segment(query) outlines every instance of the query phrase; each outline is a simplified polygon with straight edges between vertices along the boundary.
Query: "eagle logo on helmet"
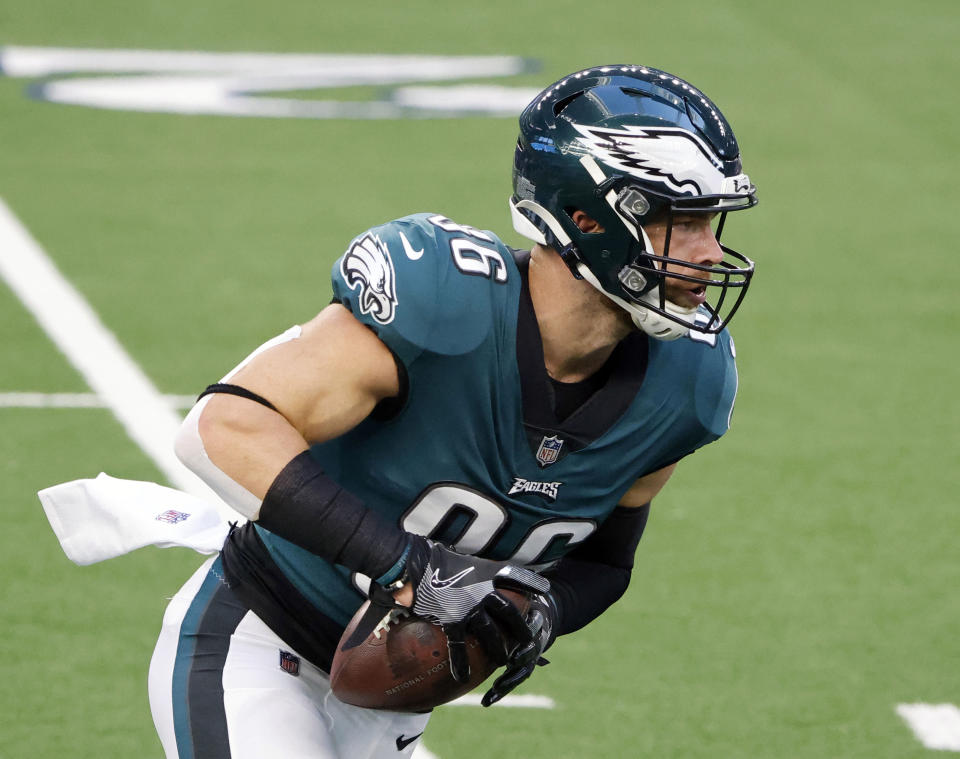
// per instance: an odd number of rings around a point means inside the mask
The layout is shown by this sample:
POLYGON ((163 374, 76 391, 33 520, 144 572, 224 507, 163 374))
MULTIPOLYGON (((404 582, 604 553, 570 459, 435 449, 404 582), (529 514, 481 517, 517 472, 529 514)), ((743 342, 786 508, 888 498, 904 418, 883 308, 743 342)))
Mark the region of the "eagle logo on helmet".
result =
POLYGON ((340 265, 341 274, 349 287, 358 290, 360 310, 364 314, 370 314, 376 322, 384 325, 393 321, 398 301, 396 294, 395 271, 387 246, 376 236, 368 233, 354 241, 342 259, 340 265))
POLYGON ((644 181, 663 185, 675 194, 699 196, 719 193, 725 177, 721 162, 705 142, 685 129, 673 127, 650 127, 627 125, 623 130, 573 124, 582 136, 577 140, 599 162, 644 181))

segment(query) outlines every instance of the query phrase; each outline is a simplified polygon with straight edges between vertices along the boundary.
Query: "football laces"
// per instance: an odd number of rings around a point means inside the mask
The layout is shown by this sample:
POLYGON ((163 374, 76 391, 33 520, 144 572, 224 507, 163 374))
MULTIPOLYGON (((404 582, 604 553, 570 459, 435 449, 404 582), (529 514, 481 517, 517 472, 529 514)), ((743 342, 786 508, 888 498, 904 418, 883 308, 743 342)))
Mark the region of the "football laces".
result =
POLYGON ((391 609, 380 621, 374 629, 373 634, 378 640, 381 638, 381 633, 386 632, 391 624, 395 624, 404 618, 410 616, 410 612, 406 609, 391 609))

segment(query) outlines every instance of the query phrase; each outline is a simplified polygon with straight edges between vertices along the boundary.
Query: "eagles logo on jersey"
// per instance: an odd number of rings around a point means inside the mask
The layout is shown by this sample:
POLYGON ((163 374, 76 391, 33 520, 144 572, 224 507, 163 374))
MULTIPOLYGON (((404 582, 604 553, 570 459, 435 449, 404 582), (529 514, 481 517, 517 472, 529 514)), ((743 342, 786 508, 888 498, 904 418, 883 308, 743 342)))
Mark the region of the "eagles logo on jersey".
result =
POLYGON ((351 289, 358 289, 360 310, 365 314, 369 314, 380 324, 388 324, 393 320, 398 302, 396 294, 396 277, 392 260, 387 247, 379 237, 368 233, 357 239, 343 257, 340 266, 342 276, 351 289))

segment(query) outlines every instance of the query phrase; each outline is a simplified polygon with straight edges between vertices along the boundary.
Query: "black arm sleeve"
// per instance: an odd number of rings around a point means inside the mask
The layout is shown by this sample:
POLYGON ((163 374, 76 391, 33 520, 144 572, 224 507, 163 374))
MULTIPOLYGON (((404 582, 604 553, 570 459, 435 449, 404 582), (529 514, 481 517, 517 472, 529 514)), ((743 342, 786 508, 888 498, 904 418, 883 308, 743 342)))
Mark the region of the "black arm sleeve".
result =
POLYGON ((583 627, 601 614, 622 596, 629 584, 636 550, 648 519, 650 503, 638 508, 617 507, 601 525, 596 532, 544 574, 551 582, 551 594, 558 608, 557 634, 568 634, 583 627))
POLYGON ((292 459, 277 476, 263 499, 257 524, 273 533, 323 558, 367 575, 381 583, 391 582, 401 572, 409 538, 408 533, 386 521, 365 506, 361 500, 329 478, 307 450, 292 459))

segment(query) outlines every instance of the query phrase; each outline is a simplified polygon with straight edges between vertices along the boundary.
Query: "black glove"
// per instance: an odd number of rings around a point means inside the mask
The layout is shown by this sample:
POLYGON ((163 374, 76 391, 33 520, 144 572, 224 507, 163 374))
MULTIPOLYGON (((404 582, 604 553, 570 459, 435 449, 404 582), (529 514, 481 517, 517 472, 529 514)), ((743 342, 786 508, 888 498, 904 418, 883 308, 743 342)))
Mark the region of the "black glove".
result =
MULTIPOLYGON (((549 589, 549 581, 532 571, 507 563, 460 554, 438 543, 419 536, 412 536, 401 583, 411 582, 414 596, 411 611, 416 615, 442 626, 448 640, 451 675, 459 682, 467 681, 470 671, 464 637, 468 629, 478 634, 488 649, 493 647, 493 632, 487 620, 491 619, 510 639, 526 645, 532 642, 533 636, 526 619, 510 601, 496 593, 497 588, 509 588, 528 593, 546 593, 549 589)), ((382 601, 385 590, 375 585, 371 587, 371 598, 382 601)), ((500 644, 504 659, 509 661, 509 652, 500 644)))
POLYGON ((537 666, 550 663, 540 655, 552 644, 557 623, 557 608, 551 596, 547 593, 537 593, 532 595, 530 605, 526 617, 526 622, 529 633, 527 639, 518 641, 508 656, 505 670, 494 682, 491 688, 482 698, 482 706, 487 707, 496 703, 530 676, 537 666))

